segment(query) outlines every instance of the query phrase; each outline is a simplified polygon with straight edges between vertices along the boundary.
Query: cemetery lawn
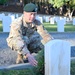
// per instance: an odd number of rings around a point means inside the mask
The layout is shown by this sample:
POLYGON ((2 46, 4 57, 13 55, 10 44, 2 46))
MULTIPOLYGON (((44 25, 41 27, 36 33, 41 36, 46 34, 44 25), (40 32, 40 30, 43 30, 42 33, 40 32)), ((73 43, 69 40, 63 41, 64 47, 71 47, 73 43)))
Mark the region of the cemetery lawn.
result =
POLYGON ((0 20, 0 32, 4 31, 3 30, 2 26, 2 22, 0 20))
MULTIPOLYGON (((43 23, 44 27, 49 31, 47 32, 57 32, 57 24, 44 23, 44 25, 43 23)), ((74 32, 75 30, 75 25, 69 24, 67 24, 63 27, 65 28, 64 31, 67 32, 74 32)))
POLYGON ((71 62, 71 66, 70 71, 70 75, 75 75, 75 60, 74 60, 72 61, 71 62))
MULTIPOLYGON (((48 31, 49 32, 57 32, 57 24, 51 24, 48 22, 49 23, 44 22, 43 24, 44 26, 48 31)), ((69 24, 67 24, 63 27, 65 28, 64 31, 67 32, 74 32, 75 30, 75 25, 69 24)), ((2 22, 0 20, 0 32, 4 31, 3 30, 2 22)))
MULTIPOLYGON (((27 69, 23 70, 2 70, 0 71, 0 75, 35 75, 35 73, 31 70, 33 69, 27 69)), ((73 61, 72 60, 71 65, 70 71, 71 75, 75 75, 75 61, 73 61)))
POLYGON ((26 69, 24 70, 4 70, 0 71, 0 75, 34 75, 34 74, 31 69, 26 69))

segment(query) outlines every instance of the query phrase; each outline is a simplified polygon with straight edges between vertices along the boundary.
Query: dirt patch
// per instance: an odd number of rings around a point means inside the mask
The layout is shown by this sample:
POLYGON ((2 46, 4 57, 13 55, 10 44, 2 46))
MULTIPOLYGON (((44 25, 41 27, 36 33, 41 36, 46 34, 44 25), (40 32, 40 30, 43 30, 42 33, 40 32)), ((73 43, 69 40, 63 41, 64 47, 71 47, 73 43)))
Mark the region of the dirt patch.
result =
POLYGON ((9 48, 5 48, 7 49, 0 50, 0 66, 4 66, 11 65, 16 63, 17 53, 16 52, 9 49, 9 48))
POLYGON ((17 56, 17 52, 10 49, 7 44, 6 40, 8 36, 9 32, 8 34, 2 33, 0 33, 0 66, 11 65, 11 64, 15 64, 15 63, 17 56))

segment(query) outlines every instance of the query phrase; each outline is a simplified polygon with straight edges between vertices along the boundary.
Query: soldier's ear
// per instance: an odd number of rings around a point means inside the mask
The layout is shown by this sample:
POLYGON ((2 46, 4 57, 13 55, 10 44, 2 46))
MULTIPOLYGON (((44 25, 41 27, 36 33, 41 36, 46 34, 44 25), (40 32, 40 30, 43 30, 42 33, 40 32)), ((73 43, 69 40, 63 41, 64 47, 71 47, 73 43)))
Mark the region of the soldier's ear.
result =
POLYGON ((24 14, 27 12, 23 11, 23 15, 24 14))

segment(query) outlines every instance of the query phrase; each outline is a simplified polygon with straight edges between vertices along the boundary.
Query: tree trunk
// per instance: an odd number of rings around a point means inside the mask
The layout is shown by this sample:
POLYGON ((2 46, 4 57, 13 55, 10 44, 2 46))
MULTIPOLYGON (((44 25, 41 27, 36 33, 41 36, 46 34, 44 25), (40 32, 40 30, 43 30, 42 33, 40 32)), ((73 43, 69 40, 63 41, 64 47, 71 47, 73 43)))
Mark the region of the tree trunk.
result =
POLYGON ((71 22, 72 20, 72 15, 74 11, 74 8, 71 12, 70 8, 68 11, 68 15, 71 22))

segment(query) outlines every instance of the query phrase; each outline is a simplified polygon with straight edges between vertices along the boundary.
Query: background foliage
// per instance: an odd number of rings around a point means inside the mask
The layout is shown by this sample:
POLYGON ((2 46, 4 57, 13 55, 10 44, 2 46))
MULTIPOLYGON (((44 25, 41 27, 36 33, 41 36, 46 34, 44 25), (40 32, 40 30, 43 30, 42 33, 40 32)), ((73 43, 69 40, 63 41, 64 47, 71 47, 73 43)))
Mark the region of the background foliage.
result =
POLYGON ((5 4, 8 0, 0 0, 0 5, 1 5, 5 4))

